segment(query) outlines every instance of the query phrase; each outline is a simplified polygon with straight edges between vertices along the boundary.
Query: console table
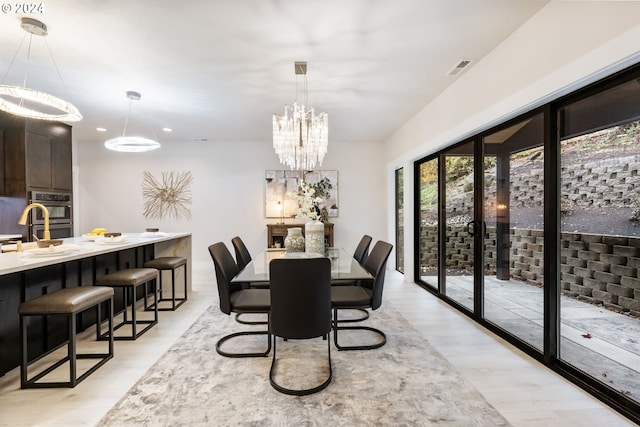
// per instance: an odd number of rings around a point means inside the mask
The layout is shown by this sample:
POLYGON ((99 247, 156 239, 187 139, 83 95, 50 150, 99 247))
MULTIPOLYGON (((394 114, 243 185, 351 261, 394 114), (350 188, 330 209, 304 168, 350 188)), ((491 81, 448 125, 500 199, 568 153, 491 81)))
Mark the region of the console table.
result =
MULTIPOLYGON (((274 248, 279 242, 280 247, 284 248, 284 240, 288 233, 289 228, 297 227, 301 228, 304 236, 305 228, 305 224, 267 224, 268 233, 267 234, 267 248, 274 248)), ((334 223, 324 223, 325 247, 334 247, 333 229, 334 223)))

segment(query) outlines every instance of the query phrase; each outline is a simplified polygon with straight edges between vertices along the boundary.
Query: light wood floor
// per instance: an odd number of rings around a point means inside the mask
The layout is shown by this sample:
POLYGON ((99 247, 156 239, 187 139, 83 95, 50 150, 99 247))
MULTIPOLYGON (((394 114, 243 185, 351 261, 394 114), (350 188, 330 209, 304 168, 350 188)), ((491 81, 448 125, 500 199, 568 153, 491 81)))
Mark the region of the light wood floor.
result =
MULTIPOLYGON (((634 425, 597 400, 451 308, 416 285, 403 282, 403 276, 394 271, 388 271, 383 300, 393 306, 405 316, 435 348, 439 350, 465 378, 473 384, 496 409, 514 426, 629 426, 634 425)), ((116 356, 74 389, 19 390, 19 369, 0 377, 0 426, 91 426, 96 424, 101 418, 182 334, 210 304, 217 303, 217 293, 211 264, 194 265, 193 290, 188 302, 176 312, 161 312, 159 324, 137 340, 116 342, 116 356)), ((86 334, 89 341, 93 334, 86 334)))

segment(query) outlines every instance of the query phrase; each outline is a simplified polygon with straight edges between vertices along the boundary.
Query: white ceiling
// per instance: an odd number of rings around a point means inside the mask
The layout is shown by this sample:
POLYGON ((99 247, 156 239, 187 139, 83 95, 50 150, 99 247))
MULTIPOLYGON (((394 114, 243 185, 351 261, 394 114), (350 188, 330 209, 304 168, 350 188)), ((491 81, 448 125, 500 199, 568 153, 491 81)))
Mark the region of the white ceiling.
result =
POLYGON ((27 87, 52 93, 75 104, 85 118, 73 125, 74 138, 79 141, 99 141, 122 134, 129 102, 125 94, 128 89, 141 92, 143 100, 133 103, 127 135, 151 136, 150 124, 160 141, 262 141, 271 139, 272 114, 294 101, 298 82, 298 100, 302 100, 303 79, 294 74, 294 61, 308 61, 309 104, 329 115, 329 141, 382 141, 458 78, 444 75, 462 58, 476 60, 469 69, 548 2, 541 0, 195 0, 180 2, 173 0, 52 0, 43 2, 45 13, 21 14, 14 10, 0 14, 0 76, 8 73, 1 84, 22 85, 27 61, 27 38, 18 52, 25 33, 20 27, 20 17, 29 16, 43 21, 49 28, 47 38, 33 37, 27 87), (62 77, 62 82, 47 49, 47 43, 62 77), (174 129, 170 134, 160 131, 164 126, 174 129), (108 128, 107 133, 97 133, 96 127, 108 128))

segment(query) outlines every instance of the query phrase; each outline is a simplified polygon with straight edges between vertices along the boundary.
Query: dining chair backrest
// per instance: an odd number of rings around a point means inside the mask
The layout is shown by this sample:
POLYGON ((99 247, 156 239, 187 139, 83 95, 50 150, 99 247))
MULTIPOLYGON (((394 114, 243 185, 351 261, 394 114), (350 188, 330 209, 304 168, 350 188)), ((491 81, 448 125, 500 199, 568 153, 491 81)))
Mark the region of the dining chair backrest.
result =
POLYGON ((363 266, 368 272, 374 276, 373 280, 369 281, 365 280, 362 281, 362 286, 370 287, 372 290, 372 296, 371 307, 374 311, 381 306, 386 266, 386 262, 394 246, 384 241, 377 241, 363 266))
POLYGON ((277 336, 293 339, 305 339, 319 337, 329 333, 331 329, 331 263, 328 258, 318 257, 319 258, 297 259, 278 258, 271 261, 269 266, 270 276, 271 313, 270 318, 271 332, 277 336))
POLYGON ((246 265, 252 260, 251 256, 247 248, 242 239, 238 235, 231 240, 234 249, 236 258, 236 262, 239 270, 243 270, 246 265))
POLYGON ((354 252, 353 258, 361 264, 363 264, 368 256, 369 248, 372 238, 371 236, 364 234, 354 252))
POLYGON ((218 242, 208 247, 211 256, 214 264, 215 271, 220 303, 220 308, 223 313, 227 314, 231 314, 231 295, 242 288, 241 284, 231 283, 231 279, 237 275, 239 270, 233 257, 223 242, 218 242))

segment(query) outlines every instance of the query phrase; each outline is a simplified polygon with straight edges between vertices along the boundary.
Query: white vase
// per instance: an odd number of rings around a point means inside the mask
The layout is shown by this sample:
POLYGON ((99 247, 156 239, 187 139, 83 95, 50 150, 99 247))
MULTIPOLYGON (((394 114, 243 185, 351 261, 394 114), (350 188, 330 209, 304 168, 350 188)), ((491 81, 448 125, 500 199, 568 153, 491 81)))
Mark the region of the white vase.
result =
POLYGON ((284 242, 287 252, 305 252, 305 239, 302 233, 302 228, 298 227, 293 227, 288 229, 287 235, 285 238, 284 242))
POLYGON ((320 221, 316 220, 312 220, 305 224, 305 252, 315 253, 319 254, 324 255, 324 224, 320 221))

